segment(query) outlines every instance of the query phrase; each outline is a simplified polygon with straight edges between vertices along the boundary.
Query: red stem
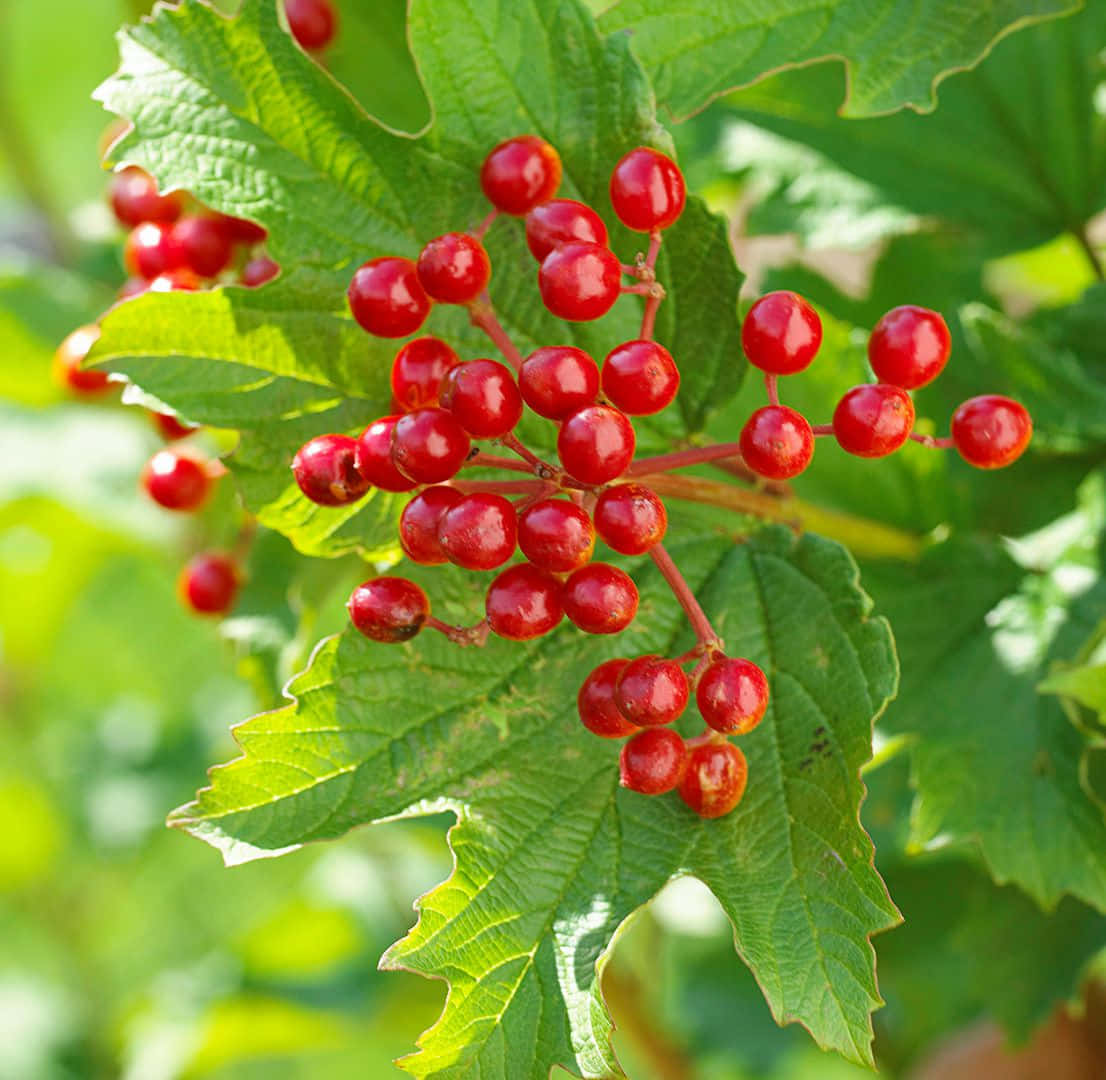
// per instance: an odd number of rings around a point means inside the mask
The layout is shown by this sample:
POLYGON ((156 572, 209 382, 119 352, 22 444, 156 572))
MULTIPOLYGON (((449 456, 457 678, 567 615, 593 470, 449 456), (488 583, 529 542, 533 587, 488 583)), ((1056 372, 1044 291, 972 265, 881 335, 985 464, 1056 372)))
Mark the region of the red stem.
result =
POLYGON ((651 297, 654 290, 654 284, 650 282, 639 282, 631 285, 623 285, 620 287, 622 294, 633 294, 651 297))
POLYGON ((485 618, 471 627, 453 626, 445 623, 433 616, 429 616, 423 623, 423 628, 436 630, 442 633, 453 643, 463 646, 483 646, 486 642, 490 632, 490 628, 485 618))
POLYGON ((485 332, 517 372, 521 367, 524 359, 499 321, 492 306, 488 293, 485 291, 469 306, 470 322, 485 332))
POLYGON ((531 451, 511 432, 499 439, 500 444, 516 453, 534 469, 541 468, 548 471, 556 471, 531 451))
POLYGON ((499 212, 494 207, 481 223, 474 229, 470 231, 470 235, 478 240, 482 240, 485 235, 498 216, 499 212))
POLYGON ((700 644, 709 647, 721 647, 721 641, 684 577, 662 544, 658 542, 648 553, 684 610, 700 644))
POLYGON ((482 451, 479 451, 464 463, 463 468, 477 467, 486 468, 497 468, 517 472, 533 473, 533 468, 524 462, 511 458, 489 455, 482 451))
POLYGON ((926 435, 921 435, 912 432, 909 437, 912 440, 932 449, 945 449, 952 448, 955 444, 951 436, 950 437, 938 438, 926 435))
POLYGON ((652 340, 654 332, 656 317, 662 297, 657 295, 650 295, 646 302, 639 336, 643 340, 652 340))
POLYGON ((546 481, 538 479, 526 480, 453 481, 448 485, 464 494, 487 493, 510 495, 542 495, 550 488, 550 484, 546 481))
POLYGON ((653 229, 650 234, 650 245, 646 257, 645 264, 650 270, 654 269, 659 253, 663 237, 660 229, 653 229))
POLYGON ((641 476, 713 461, 725 458, 740 457, 740 447, 738 443, 722 443, 704 447, 698 447, 656 456, 641 458, 631 464, 623 475, 624 477, 641 476))
POLYGON ((770 405, 774 406, 778 406, 780 402, 778 390, 778 376, 774 374, 766 374, 765 381, 766 391, 770 405))
POLYGON ((832 424, 824 424, 820 425, 811 425, 811 431, 813 435, 817 437, 822 436, 828 436, 834 434, 834 429, 832 424))

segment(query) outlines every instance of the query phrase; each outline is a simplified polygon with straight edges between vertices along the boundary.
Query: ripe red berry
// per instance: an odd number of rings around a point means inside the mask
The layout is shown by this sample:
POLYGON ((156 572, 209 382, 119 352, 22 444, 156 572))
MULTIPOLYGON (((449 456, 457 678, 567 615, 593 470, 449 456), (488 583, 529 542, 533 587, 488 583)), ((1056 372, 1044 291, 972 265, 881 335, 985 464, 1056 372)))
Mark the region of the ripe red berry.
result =
POLYGON ((181 422, 178 417, 172 414, 151 411, 150 416, 156 428, 166 441, 174 441, 182 439, 194 433, 199 428, 181 422))
POLYGON ((671 723, 683 713, 688 702, 690 690, 686 675, 677 661, 654 655, 645 655, 630 661, 621 674, 616 685, 615 698, 619 708, 629 721, 639 726, 659 726, 671 723))
POLYGON ((245 265, 242 271, 242 283, 246 286, 252 288, 260 287, 276 277, 280 271, 279 264, 266 255, 259 255, 250 259, 245 265))
POLYGON ((1001 395, 983 395, 967 400, 956 409, 951 422, 951 435, 957 450, 965 461, 978 468, 989 469, 1004 467, 1011 464, 1020 457, 1029 444, 1033 429, 1032 420, 1026 409, 1017 402, 1001 395))
POLYGON ((589 731, 604 738, 619 738, 640 730, 622 715, 614 701, 614 688, 619 675, 629 661, 620 657, 602 663, 589 674, 580 688, 577 699, 578 711, 582 722, 589 731))
POLYGON ((663 539, 667 528, 667 515, 663 502, 650 488, 638 483, 624 483, 607 488, 600 494, 593 511, 595 526, 599 536, 612 549, 623 554, 634 555, 643 554, 663 539))
POLYGON ((237 565, 232 558, 224 554, 208 552, 196 556, 183 568, 178 578, 178 594, 185 606, 200 614, 224 615, 233 607, 240 584, 240 573, 237 565))
POLYGON ((430 614, 430 603, 424 591, 416 584, 406 579, 392 576, 383 576, 368 581, 355 588, 347 605, 352 624, 364 635, 377 642, 392 643, 407 641, 418 633, 430 614))
POLYGON ((595 402, 600 387, 600 376, 598 367, 593 359, 580 349, 569 346, 554 346, 537 349, 523 361, 518 378, 521 394, 526 404, 538 415, 555 420, 563 420, 580 409, 595 402))
POLYGON ((441 408, 429 407, 404 414, 397 419, 392 435, 392 461, 402 474, 419 483, 437 483, 450 479, 458 472, 470 452, 471 442, 461 426, 451 413, 441 408))
POLYGON ((596 319, 607 313, 621 294, 621 265, 617 257, 605 246, 594 243, 572 242, 556 248, 545 257, 539 270, 539 288, 543 302, 548 310, 558 317, 570 321, 587 321, 596 319))
POLYGON ((556 578, 527 563, 510 567, 499 574, 490 585, 486 597, 486 616, 490 629, 499 636, 516 641, 529 640, 549 632, 557 626, 563 616, 559 595, 560 585, 556 578))
POLYGON ((691 748, 688 753, 684 772, 679 785, 679 796, 690 808, 703 818, 717 818, 729 813, 738 805, 744 793, 747 779, 747 763, 743 752, 731 743, 711 741, 691 748))
POLYGON ((148 222, 139 225, 128 235, 124 247, 124 263, 130 274, 150 280, 182 266, 180 247, 174 236, 174 227, 168 224, 148 222))
POLYGON ((342 506, 358 501, 369 491, 370 481, 362 475, 357 466, 358 440, 342 434, 326 434, 314 438, 300 448, 293 459, 292 468, 295 479, 302 492, 311 501, 322 506, 342 506))
POLYGON ((518 517, 518 540, 520 549, 530 562, 542 569, 557 573, 567 573, 585 565, 591 557, 595 542, 595 530, 586 511, 569 500, 549 498, 538 501, 526 508, 518 517))
POLYGON ((840 446, 849 453, 862 457, 875 458, 888 455, 903 445, 913 429, 915 414, 913 402, 905 390, 889 384, 862 384, 851 389, 841 398, 833 414, 833 433, 840 446))
POLYGON ((337 14, 330 0, 285 0, 285 9, 290 31, 297 42, 305 51, 313 52, 322 50, 329 46, 337 31, 337 14))
POLYGON ((605 563, 594 562, 577 570, 563 584, 561 598, 565 614, 579 629, 592 634, 612 634, 621 632, 633 621, 638 609, 639 596, 637 588, 632 579, 620 569, 605 563))
POLYGON ((444 486, 432 486, 426 488, 411 499, 402 512, 399 525, 399 539, 404 552, 414 562, 426 565, 444 564, 449 560, 438 538, 438 531, 441 518, 445 512, 462 499, 460 491, 444 486))
POLYGON ((658 795, 672 790, 680 783, 685 767, 686 747, 684 741, 677 732, 669 728, 653 728, 636 734, 624 744, 620 756, 620 782, 623 787, 646 795, 658 795))
POLYGON ((566 199, 553 199, 535 207, 526 215, 525 230, 527 244, 532 254, 540 263, 555 248, 569 242, 578 241, 607 245, 608 233, 603 221, 593 209, 578 201, 566 199))
POLYGON ((749 660, 738 658, 722 658, 711 663, 702 674, 696 689, 696 700, 704 721, 713 729, 726 734, 744 735, 758 725, 765 712, 769 697, 769 684, 762 670, 749 660))
POLYGON ((685 206, 686 190, 682 174, 676 163, 662 153, 647 147, 638 147, 624 156, 614 168, 610 182, 610 197, 615 213, 628 228, 641 232, 668 228, 678 219, 685 206))
POLYGON ((449 561, 470 570, 489 570, 503 565, 514 553, 517 541, 517 516, 513 504, 501 495, 481 492, 462 496, 451 506, 445 508, 439 519, 437 534, 438 543, 449 561))
POLYGON ((801 414, 785 406, 764 406, 751 415, 740 435, 740 450, 747 466, 763 477, 780 480, 796 476, 808 466, 813 456, 814 440, 810 425, 801 414))
POLYGON ((680 376, 675 362, 667 349, 655 342, 647 340, 633 340, 615 347, 607 356, 602 371, 602 389, 610 402, 629 415, 650 415, 661 411, 673 401, 679 388, 680 376))
POLYGON ((392 433, 399 416, 387 416, 373 422, 361 434, 358 440, 357 457, 357 469, 370 484, 382 490, 393 492, 406 492, 418 485, 398 471, 392 459, 392 433))
POLYGON ((562 171, 560 158, 556 151, 548 142, 535 135, 524 135, 512 138, 498 144, 487 156, 481 170, 481 186, 487 198, 501 212, 523 216, 536 206, 553 198, 560 183, 562 171))
POLYGON ((576 479, 586 484, 603 484, 622 474, 632 461, 635 447, 635 436, 631 421, 620 411, 608 405, 590 405, 574 413, 564 422, 558 435, 557 449, 559 458, 567 472, 576 479))
POLYGON ((434 300, 452 304, 468 304, 477 298, 487 285, 491 274, 490 260, 481 242, 468 234, 453 232, 436 238, 427 243, 418 257, 417 270, 419 280, 427 294, 434 300))
POLYGON ((742 328, 742 343, 745 354, 750 363, 766 373, 780 375, 791 375, 802 371, 814 360, 822 341, 822 324, 817 313, 810 304, 794 292, 779 291, 766 294, 754 303, 745 317, 742 328))
POLYGON ((950 332, 940 313, 922 307, 906 305, 888 311, 874 327, 868 342, 868 356, 873 371, 879 380, 909 390, 921 387, 934 380, 945 367, 951 348, 950 332))
POLYGON ((110 388, 109 376, 106 372, 95 370, 82 370, 80 366, 99 337, 100 329, 97 325, 89 324, 72 331, 59 345, 54 355, 53 372, 56 383, 61 387, 83 396, 101 395, 110 388))
POLYGON ((478 359, 457 365, 449 370, 441 382, 440 399, 442 407, 450 411, 467 433, 474 438, 498 438, 510 432, 519 421, 523 408, 522 398, 513 372, 503 364, 489 359, 478 359))
POLYGON ((215 277, 229 264, 233 250, 232 237, 223 222, 218 218, 204 215, 183 217, 173 225, 173 241, 178 248, 180 264, 201 277, 215 277))
POLYGON ((431 302, 418 279, 415 263, 408 259, 397 257, 380 257, 364 263, 354 274, 347 294, 351 312, 358 323, 370 334, 387 338, 403 337, 416 332, 425 320, 430 310, 431 302))
POLYGON ((392 367, 391 380, 394 401, 404 412, 438 404, 441 382, 446 373, 460 362, 458 355, 447 343, 433 336, 424 336, 412 340, 403 346, 395 356, 392 367))
POLYGON ((263 226, 250 220, 226 214, 219 213, 214 215, 220 222, 233 243, 251 247, 265 241, 269 231, 263 226))
POLYGON ((166 509, 182 511, 193 511, 203 504, 210 490, 212 481, 205 463, 192 455, 177 449, 163 449, 155 454, 144 467, 141 478, 142 485, 153 500, 166 509))
POLYGON ((176 191, 161 195, 153 177, 137 166, 129 166, 114 175, 111 185, 110 198, 115 216, 121 224, 132 227, 148 222, 172 223, 183 213, 184 199, 183 192, 176 191))
POLYGON ((179 267, 159 275, 148 283, 146 291, 158 293, 167 293, 179 291, 198 291, 203 283, 191 270, 183 267, 179 267))

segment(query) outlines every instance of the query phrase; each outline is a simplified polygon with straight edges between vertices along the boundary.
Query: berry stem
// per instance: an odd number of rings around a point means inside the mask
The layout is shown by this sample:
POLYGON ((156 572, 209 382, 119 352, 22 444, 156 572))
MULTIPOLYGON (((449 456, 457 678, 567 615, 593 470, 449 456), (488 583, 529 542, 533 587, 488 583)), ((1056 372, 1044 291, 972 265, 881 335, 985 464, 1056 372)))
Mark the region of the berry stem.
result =
POLYGON ((707 647, 721 647, 721 641, 681 572, 673 561, 662 543, 657 543, 649 551, 649 555, 668 584, 680 605, 684 610, 700 644, 707 647))
POLYGON ((469 305, 470 322, 485 332, 516 371, 522 367, 523 357, 513 343, 495 313, 486 289, 478 298, 469 305))
POLYGON ((778 390, 778 376, 770 373, 765 375, 765 385, 769 404, 773 406, 779 406, 780 402, 778 390))
POLYGON ((815 437, 832 435, 834 431, 832 424, 823 424, 821 425, 811 425, 811 432, 815 437))
POLYGON ((934 449, 947 449, 954 447, 954 440, 950 437, 939 438, 931 436, 918 434, 913 432, 909 435, 909 439, 929 448, 934 449))
POLYGON ((631 294, 651 297, 653 292, 653 283, 649 282, 640 282, 633 284, 620 286, 622 294, 631 294))
POLYGON ((643 340, 652 340, 654 332, 656 316, 663 296, 652 293, 646 301, 639 337, 643 340))
POLYGON ((471 627, 451 626, 430 615, 423 624, 424 628, 436 630, 442 633, 452 642, 463 647, 470 646, 485 646, 490 632, 487 620, 483 619, 471 627))
POLYGON ((248 556, 258 531, 258 521, 252 514, 247 516, 240 529, 231 553, 231 558, 238 563, 243 563, 248 556))
POLYGON ((526 480, 451 481, 449 486, 464 494, 489 493, 505 495, 534 495, 541 497, 548 492, 557 490, 556 486, 539 479, 526 480))
POLYGON ((533 470, 556 471, 531 451, 512 433, 508 433, 498 440, 500 444, 516 453, 531 466, 533 470))
POLYGON ((479 451, 468 459, 461 468, 479 467, 484 468, 495 468, 518 472, 533 473, 533 468, 524 462, 515 459, 487 454, 483 451, 479 451))
POLYGON ((696 447, 657 456, 638 458, 625 472, 624 476, 643 476, 726 458, 740 458, 740 448, 738 442, 715 444, 703 447, 696 447))
POLYGON ((655 229, 650 232, 650 245, 645 260, 645 265, 649 270, 654 270, 658 258, 663 237, 661 230, 655 229))
POLYGON ((498 209, 493 208, 490 212, 477 227, 470 231, 470 235, 474 238, 481 241, 491 226, 497 218, 499 214, 498 209))

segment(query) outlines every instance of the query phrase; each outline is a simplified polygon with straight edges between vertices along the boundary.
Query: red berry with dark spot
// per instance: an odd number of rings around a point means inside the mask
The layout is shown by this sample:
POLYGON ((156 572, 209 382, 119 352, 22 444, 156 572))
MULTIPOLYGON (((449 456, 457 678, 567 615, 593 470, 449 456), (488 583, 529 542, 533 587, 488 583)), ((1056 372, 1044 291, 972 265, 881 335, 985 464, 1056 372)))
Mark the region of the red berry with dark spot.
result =
POLYGON ((582 722, 589 731, 604 738, 620 738, 640 730, 622 715, 614 701, 614 688, 619 675, 629 661, 620 657, 602 663, 589 674, 579 689, 577 701, 579 714, 582 722))
POLYGON ((536 206, 553 198, 560 183, 562 171, 561 161, 557 152, 548 142, 535 135, 524 135, 509 139, 497 145, 487 156, 481 170, 481 186, 487 198, 500 211, 515 215, 525 215, 536 206))
POLYGON ((430 311, 431 301, 418 279, 415 263, 408 259, 397 257, 381 257, 366 262, 354 274, 347 294, 351 312, 358 323, 370 334, 387 338, 403 337, 418 331, 430 311))
POLYGON ((447 343, 433 336, 423 336, 408 342, 397 353, 392 364, 391 381, 394 401, 404 412, 438 404, 442 379, 449 370, 460 363, 458 355, 447 343))
POLYGON ((513 372, 503 364, 489 359, 476 359, 451 368, 443 378, 440 391, 441 406, 450 411, 472 438, 497 438, 509 433, 519 421, 523 408, 522 398, 513 372))
POLYGON ((430 614, 430 603, 424 591, 416 584, 406 579, 392 576, 383 576, 367 581, 354 589, 347 607, 354 626, 364 635, 377 642, 396 643, 409 640, 419 632, 430 614))
POLYGON ((499 636, 516 641, 528 640, 550 632, 558 625, 563 616, 559 595, 561 586, 557 579, 527 562, 508 568, 498 575, 490 585, 486 597, 486 616, 490 629, 499 636))
POLYGON ((434 300, 452 304, 466 304, 476 299, 487 285, 491 274, 490 260, 481 242, 468 234, 454 232, 438 237, 426 244, 418 258, 417 269, 419 280, 427 294, 434 300))
POLYGON ((557 448, 559 458, 567 472, 576 479, 586 484, 603 484, 622 474, 633 460, 635 437, 631 422, 622 411, 606 405, 590 405, 572 414, 563 424, 558 436, 557 448))
POLYGON ((192 455, 176 449, 164 449, 155 454, 144 467, 141 478, 142 485, 153 500, 166 509, 181 511, 193 511, 202 505, 211 489, 212 481, 205 463, 192 455))
POLYGON ((900 448, 905 442, 913 429, 915 414, 913 402, 907 392, 897 386, 882 383, 860 385, 849 390, 841 399, 835 409, 832 423, 834 436, 841 447, 851 454, 871 458, 883 457, 900 448))
POLYGON ((449 561, 469 570, 489 570, 503 565, 514 553, 517 541, 517 516, 513 504, 499 494, 480 492, 463 496, 444 510, 439 519, 437 537, 441 549, 449 561))
POLYGON ((585 565, 591 557, 595 542, 595 530, 586 511, 569 500, 549 498, 533 503, 518 515, 518 540, 520 549, 529 561, 542 569, 557 573, 567 573, 585 565))
POLYGON ((242 271, 242 283, 247 287, 256 288, 274 279, 280 272, 279 264, 266 255, 259 255, 250 259, 245 265, 242 271))
POLYGON ((414 562, 426 565, 445 564, 449 559, 438 538, 438 531, 441 519, 445 512, 462 499, 461 493, 453 488, 442 486, 432 486, 426 488, 408 502, 401 515, 399 526, 399 539, 404 552, 414 562))
POLYGON ((623 554, 642 555, 663 539, 667 528, 667 514, 663 502, 650 488, 638 483, 624 483, 607 488, 600 494, 593 512, 596 530, 603 541, 614 550, 623 554))
POLYGON ((128 235, 124 247, 124 263, 130 274, 150 280, 182 266, 181 250, 174 236, 174 227, 168 224, 148 222, 139 225, 128 235))
POLYGON ((658 795, 672 790, 679 784, 685 768, 686 746, 680 735, 671 728, 652 728, 635 735, 624 744, 620 756, 620 784, 630 790, 649 795, 658 795))
POLYGON ((947 324, 939 313, 922 307, 906 305, 888 311, 874 327, 868 342, 868 356, 873 371, 879 380, 908 390, 917 389, 934 380, 946 365, 951 349, 951 338, 947 324))
POLYGON ((622 631, 633 621, 638 609, 639 596, 637 588, 632 579, 620 569, 605 563, 592 563, 574 571, 563 585, 561 599, 565 614, 579 629, 592 634, 614 634, 622 631))
POLYGON ((711 741, 691 748, 688 753, 682 778, 679 784, 679 795, 684 802, 701 817, 710 819, 723 816, 736 808, 744 793, 747 780, 747 763, 743 752, 731 743, 711 741))
POLYGON ((228 555, 209 552, 195 556, 182 570, 177 582, 178 594, 186 607, 199 614, 225 615, 234 605, 241 581, 240 571, 234 560, 228 555))
POLYGON ((754 303, 745 317, 742 328, 742 343, 745 354, 750 363, 766 373, 778 375, 791 375, 802 371, 813 361, 822 343, 822 325, 818 314, 808 302, 794 292, 779 291, 766 294, 754 303))
POLYGON ((184 423, 176 416, 172 414, 151 411, 150 416, 159 433, 168 441, 174 441, 182 439, 194 433, 199 428, 184 423))
POLYGON ((454 416, 444 408, 429 407, 404 414, 397 419, 392 434, 392 461, 402 474, 419 483, 439 483, 449 479, 457 473, 468 456, 471 448, 470 439, 454 416))
POLYGON ((588 354, 577 348, 569 346, 551 346, 537 349, 524 360, 518 376, 520 390, 524 401, 535 413, 548 419, 563 420, 580 409, 595 402, 600 388, 600 375, 598 366, 588 354))
POLYGON ((577 241, 607 245, 608 233, 603 221, 593 209, 578 201, 566 199, 552 199, 531 210, 526 216, 525 231, 527 244, 532 254, 540 263, 555 248, 569 242, 577 241))
POLYGON ((208 278, 217 276, 230 262, 233 250, 233 243, 231 234, 222 220, 211 216, 191 216, 181 218, 173 227, 173 241, 177 247, 181 264, 199 276, 208 278))
POLYGON ((683 713, 687 705, 690 692, 687 676, 677 661, 653 655, 645 655, 630 661, 619 677, 615 693, 617 704, 627 719, 639 726, 659 726, 671 723, 683 713))
POLYGON ((545 257, 539 270, 539 288, 543 302, 548 310, 558 317, 570 321, 587 321, 596 319, 607 313, 621 294, 621 263, 606 246, 594 243, 572 242, 556 248, 545 257))
POLYGON ((178 219, 183 211, 184 193, 176 191, 163 195, 159 193, 155 179, 138 166, 129 166, 114 175, 111 185, 110 198, 114 213, 118 221, 125 226, 134 227, 146 222, 171 223, 178 219))
POLYGON ((686 187, 681 171, 674 161, 662 153, 647 147, 638 147, 624 156, 614 168, 610 182, 610 198, 615 213, 628 228, 641 232, 668 228, 678 219, 684 208, 686 200, 686 187))
POLYGON ((55 381, 60 386, 83 396, 99 395, 110 389, 109 375, 101 370, 82 370, 80 366, 100 336, 100 328, 92 323, 72 331, 59 345, 54 355, 53 370, 55 381))
POLYGON ((646 340, 633 340, 617 346, 608 354, 602 370, 602 390, 611 403, 629 415, 650 415, 661 411, 673 401, 679 388, 680 376, 675 362, 667 349, 655 342, 646 340))
POLYGON ((392 459, 392 434, 399 416, 388 416, 375 421, 362 432, 358 440, 357 457, 357 467, 362 476, 373 486, 389 492, 406 492, 418 485, 398 471, 392 459))
POLYGON ((752 730, 761 720, 767 707, 769 696, 769 684, 762 670, 749 660, 738 658, 723 658, 714 661, 706 668, 696 688, 696 700, 704 721, 712 728, 725 734, 742 735, 752 730))
POLYGON ((337 13, 330 0, 285 0, 285 9, 290 31, 297 42, 305 51, 316 52, 324 49, 329 46, 337 32, 337 13))
POLYGON ((968 400, 957 408, 951 421, 951 434, 956 448, 964 460, 977 468, 992 469, 1008 466, 1019 458, 1029 444, 1033 429, 1032 420, 1027 410, 1019 403, 1001 395, 983 395, 968 400))
POLYGON ((763 477, 780 480, 796 476, 808 466, 813 456, 814 440, 810 425, 801 414, 785 406, 764 406, 752 414, 741 433, 740 440, 741 453, 747 466, 763 477))
POLYGON ((359 470, 357 462, 358 454, 358 440, 342 434, 327 434, 314 438, 302 446, 293 459, 292 470, 299 488, 310 501, 323 506, 338 506, 350 504, 364 497, 370 487, 370 482, 359 470))

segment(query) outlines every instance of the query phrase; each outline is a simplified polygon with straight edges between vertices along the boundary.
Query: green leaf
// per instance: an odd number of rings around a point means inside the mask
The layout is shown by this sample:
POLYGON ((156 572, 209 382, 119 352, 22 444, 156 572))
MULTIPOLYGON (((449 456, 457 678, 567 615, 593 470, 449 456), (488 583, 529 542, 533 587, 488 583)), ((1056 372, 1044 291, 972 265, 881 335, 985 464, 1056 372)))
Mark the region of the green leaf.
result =
POLYGON ((705 0, 619 0, 600 19, 605 31, 629 30, 636 53, 652 77, 659 100, 678 117, 686 117, 728 90, 751 83, 776 70, 828 59, 844 60, 846 76, 844 96, 838 69, 832 68, 837 86, 827 104, 835 106, 844 97, 841 115, 859 117, 894 111, 908 105, 924 113, 936 107, 936 85, 949 74, 975 66, 998 39, 1024 26, 1078 10, 1082 0, 991 0, 966 7, 957 0, 935 0, 921 7, 892 0, 821 0, 817 3, 783 0, 767 6, 748 0, 720 6, 705 0))
MULTIPOLYGON (((896 664, 887 626, 872 616, 848 554, 832 542, 775 529, 737 546, 728 538, 674 540, 673 553, 733 652, 763 663, 774 687, 769 716, 744 743, 751 767, 748 794, 734 813, 714 822, 697 819, 673 796, 649 799, 618 789, 615 744, 593 738, 578 724, 571 690, 599 660, 611 655, 687 647, 688 628, 651 563, 637 573, 643 601, 636 624, 614 643, 588 640, 569 628, 537 646, 499 642, 463 655, 434 633, 396 649, 373 645, 351 631, 320 646, 310 669, 290 686, 297 702, 236 729, 245 756, 212 772, 212 785, 172 820, 217 847, 231 864, 333 836, 370 820, 449 809, 459 818, 450 836, 457 863, 452 878, 424 899, 416 930, 387 954, 386 963, 449 979, 447 1010, 407 1066, 418 1076, 542 1076, 557 1062, 588 1076, 618 1075, 595 974, 618 927, 674 873, 694 874, 716 893, 733 925, 737 949, 756 974, 779 1022, 801 1021, 820 1043, 858 1061, 870 1061, 870 1011, 878 1004, 869 935, 894 923, 897 914, 872 866, 873 847, 856 819, 863 788, 857 772, 870 754, 871 722, 895 689, 896 664)), ((444 616, 465 619, 481 602, 481 585, 441 571, 432 597, 451 587, 444 616)))
POLYGON ((1043 693, 1056 694, 1073 700, 1079 704, 1100 714, 1106 714, 1106 665, 1101 663, 1076 667, 1065 667, 1055 671, 1038 685, 1038 690, 1043 693))

